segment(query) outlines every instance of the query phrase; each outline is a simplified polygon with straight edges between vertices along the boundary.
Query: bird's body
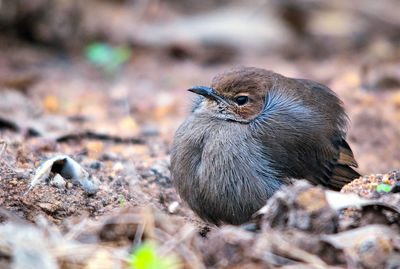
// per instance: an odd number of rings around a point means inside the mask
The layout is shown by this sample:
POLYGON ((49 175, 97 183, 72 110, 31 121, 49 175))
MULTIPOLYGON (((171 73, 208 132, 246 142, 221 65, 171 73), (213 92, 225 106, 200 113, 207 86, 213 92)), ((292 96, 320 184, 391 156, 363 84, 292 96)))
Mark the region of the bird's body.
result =
POLYGON ((294 179, 305 179, 337 190, 354 178, 360 175, 350 167, 357 165, 350 148, 345 140, 347 118, 340 101, 330 89, 318 83, 307 80, 287 78, 273 72, 256 68, 243 67, 230 70, 215 77, 210 88, 196 87, 189 89, 200 95, 193 108, 192 112, 176 132, 171 155, 171 172, 174 184, 180 195, 201 218, 216 224, 224 223, 239 224, 249 220, 252 214, 261 207, 274 192, 294 179))

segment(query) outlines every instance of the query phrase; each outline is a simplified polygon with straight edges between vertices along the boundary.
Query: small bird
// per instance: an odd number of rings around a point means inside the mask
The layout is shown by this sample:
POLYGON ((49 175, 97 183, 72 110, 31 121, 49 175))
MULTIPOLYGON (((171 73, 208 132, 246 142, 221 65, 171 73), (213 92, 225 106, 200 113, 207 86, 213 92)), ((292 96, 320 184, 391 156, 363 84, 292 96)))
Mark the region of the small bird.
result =
POLYGON ((319 184, 334 190, 340 190, 343 185, 360 176, 352 167, 357 167, 357 163, 349 146, 345 139, 348 120, 339 98, 328 87, 310 80, 289 78, 267 70, 251 67, 237 67, 218 75, 212 80, 211 87, 196 86, 187 90, 199 95, 194 104, 191 113, 176 131, 171 152, 171 173, 174 186, 183 200, 204 220, 219 225, 224 223, 237 225, 246 222, 275 192, 295 179, 306 179, 315 184, 319 184))

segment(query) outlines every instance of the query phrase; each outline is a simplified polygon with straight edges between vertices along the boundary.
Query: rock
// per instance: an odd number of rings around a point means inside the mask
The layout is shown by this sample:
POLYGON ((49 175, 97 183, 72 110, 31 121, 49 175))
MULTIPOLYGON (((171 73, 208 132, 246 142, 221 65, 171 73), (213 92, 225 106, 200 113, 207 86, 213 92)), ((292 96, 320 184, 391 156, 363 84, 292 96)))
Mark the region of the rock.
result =
POLYGON ((171 214, 175 214, 179 208, 180 204, 179 206, 179 202, 175 201, 171 202, 168 206, 168 212, 171 214))
POLYGON ((58 155, 54 157, 47 160, 39 166, 31 183, 29 189, 25 192, 25 196, 31 189, 37 185, 45 182, 49 177, 51 172, 57 173, 64 178, 73 180, 77 182, 84 187, 85 190, 89 193, 95 192, 99 185, 99 181, 96 177, 91 177, 88 172, 84 169, 73 159, 66 155, 58 155))
POLYGON ((297 181, 292 185, 279 191, 272 197, 268 200, 266 205, 255 214, 261 216, 260 225, 265 230, 267 227, 281 229, 291 229, 296 228, 305 231, 311 231, 318 234, 323 233, 332 233, 337 230, 338 214, 329 204, 326 198, 324 189, 319 186, 314 187, 306 181, 297 181))
POLYGON ((51 185, 61 189, 65 188, 66 184, 66 183, 64 179, 60 174, 56 174, 50 182, 51 185))

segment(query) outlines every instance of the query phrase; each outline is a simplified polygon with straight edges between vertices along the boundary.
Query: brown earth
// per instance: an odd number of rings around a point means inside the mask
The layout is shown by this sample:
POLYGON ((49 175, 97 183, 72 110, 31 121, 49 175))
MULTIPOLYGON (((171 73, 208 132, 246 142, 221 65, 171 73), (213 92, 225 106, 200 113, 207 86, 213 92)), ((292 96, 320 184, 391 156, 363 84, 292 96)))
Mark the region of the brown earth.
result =
MULTIPOLYGON (((49 243, 39 251, 44 263, 52 259, 63 268, 78 267, 96 268, 97 261, 113 266, 127 264, 114 251, 123 246, 137 247, 146 238, 156 239, 163 254, 175 252, 186 267, 237 268, 248 265, 252 268, 307 266, 319 268, 327 266, 355 266, 375 268, 393 265, 400 255, 398 213, 377 206, 340 215, 334 211, 327 217, 317 210, 311 219, 337 221, 338 225, 329 230, 316 231, 313 226, 272 226, 271 217, 261 217, 245 227, 209 227, 195 216, 181 201, 172 187, 169 169, 169 150, 175 130, 190 111, 192 97, 185 89, 194 85, 207 85, 215 74, 233 66, 242 65, 263 67, 287 76, 312 79, 328 85, 341 97, 350 119, 348 139, 359 164, 359 173, 369 175, 342 189, 368 198, 397 201, 399 193, 377 195, 376 188, 379 184, 396 185, 399 179, 399 172, 384 173, 400 167, 400 52, 399 39, 391 29, 400 26, 387 12, 390 23, 373 21, 374 16, 362 9, 325 6, 321 2, 318 11, 312 12, 308 28, 291 28, 290 23, 281 22, 291 34, 284 46, 277 43, 266 51, 252 50, 237 44, 230 46, 223 44, 205 46, 202 42, 172 40, 168 43, 150 45, 129 27, 127 10, 132 7, 121 1, 90 2, 89 6, 77 7, 83 22, 78 35, 68 36, 68 31, 51 43, 52 28, 43 35, 34 34, 43 26, 41 20, 30 28, 33 41, 12 27, 18 20, 10 15, 0 22, 0 127, 0 209, 0 234, 17 232, 19 227, 33 232, 22 236, 34 236, 49 243), (96 193, 87 193, 83 187, 72 181, 61 189, 47 183, 38 185, 24 196, 40 163, 58 154, 68 154, 101 183, 96 193), (102 35, 113 44, 128 43, 133 57, 115 72, 107 72, 87 61, 83 55, 84 45, 79 36, 94 40, 102 35), (341 32, 337 36, 318 33, 330 30, 317 23, 322 15, 337 22, 346 17, 349 9, 352 16, 362 15, 365 28, 353 29, 369 38, 361 46, 341 32), (53 246, 76 244, 76 255, 88 242, 98 244, 84 260, 76 263, 62 255, 49 251, 53 246), (340 246, 333 234, 340 236, 345 232, 370 225, 372 230, 362 231, 358 242, 340 246), (88 20, 85 14, 94 4, 99 6, 99 22, 88 20), (120 22, 111 21, 105 26, 101 16, 119 17, 120 22), (141 227, 142 219, 151 227, 141 227), (46 230, 52 237, 41 237, 46 230), (10 223, 16 224, 7 230, 10 223)), ((177 8, 171 0, 164 10, 158 1, 149 1, 140 24, 145 25, 155 21, 168 23, 171 19, 182 15, 188 7, 177 8)), ((0 266, 9 266, 16 259, 10 251, 20 243, 15 235, 15 245, 4 247, 0 238, 0 266)), ((313 193, 319 190, 312 189, 311 204, 321 199, 325 208, 329 208, 324 199, 313 193)), ((276 3, 270 9, 290 11, 292 7, 283 7, 276 3)), ((56 4, 56 11, 65 14, 75 13, 73 9, 64 10, 56 4)), ((286 206, 288 211, 298 209, 297 200, 286 206)), ((295 187, 299 194, 312 187, 295 187)), ((24 14, 35 13, 27 5, 24 14)), ((212 1, 207 1, 207 6, 220 6, 212 1)), ((52 26, 54 18, 49 16, 47 23, 52 26)), ((280 20, 294 22, 284 15, 280 20)), ((205 6, 198 14, 211 10, 205 6)), ((302 210, 302 216, 309 216, 310 212, 302 210)))

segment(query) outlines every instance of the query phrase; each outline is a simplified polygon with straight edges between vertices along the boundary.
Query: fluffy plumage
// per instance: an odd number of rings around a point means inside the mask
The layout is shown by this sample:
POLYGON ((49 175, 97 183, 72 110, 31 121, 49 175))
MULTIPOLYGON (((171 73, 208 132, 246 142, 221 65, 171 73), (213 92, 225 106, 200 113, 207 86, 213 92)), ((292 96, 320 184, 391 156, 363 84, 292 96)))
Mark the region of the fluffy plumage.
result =
POLYGON ((180 195, 199 216, 205 220, 217 224, 223 223, 240 224, 250 219, 251 215, 262 206, 273 193, 293 179, 306 179, 315 184, 320 184, 332 189, 336 190, 360 175, 351 167, 358 167, 352 152, 345 139, 347 119, 340 100, 330 89, 323 85, 309 80, 288 78, 273 72, 257 68, 242 67, 230 70, 215 77, 210 87, 196 87, 188 89, 200 95, 195 104, 191 113, 176 132, 171 154, 171 171, 174 185, 180 195))

